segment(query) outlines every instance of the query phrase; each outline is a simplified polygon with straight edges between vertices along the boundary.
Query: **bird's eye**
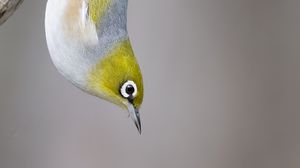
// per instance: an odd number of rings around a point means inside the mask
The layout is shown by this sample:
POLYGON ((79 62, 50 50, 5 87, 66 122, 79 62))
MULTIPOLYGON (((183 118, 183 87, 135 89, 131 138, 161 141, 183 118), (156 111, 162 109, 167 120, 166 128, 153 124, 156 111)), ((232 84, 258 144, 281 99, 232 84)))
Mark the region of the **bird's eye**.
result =
POLYGON ((121 95, 125 98, 129 98, 130 96, 135 97, 137 93, 137 87, 135 83, 133 81, 129 80, 130 81, 127 81, 121 86, 120 91, 121 95))

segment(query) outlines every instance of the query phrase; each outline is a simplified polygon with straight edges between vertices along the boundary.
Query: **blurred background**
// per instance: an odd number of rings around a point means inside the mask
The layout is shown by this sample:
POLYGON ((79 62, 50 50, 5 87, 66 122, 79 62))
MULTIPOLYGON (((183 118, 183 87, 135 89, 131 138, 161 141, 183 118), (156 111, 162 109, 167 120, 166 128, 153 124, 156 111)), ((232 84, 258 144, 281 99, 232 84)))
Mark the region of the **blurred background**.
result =
POLYGON ((111 104, 83 93, 68 82, 56 71, 50 59, 45 40, 44 29, 44 16, 46 0, 26 0, 13 16, 0 27, 0 168, 97 168, 101 167, 118 168, 183 168, 300 168, 300 9, 300 1, 296 0, 158 0, 129 0, 128 27, 132 43, 143 72, 145 87, 145 98, 141 112, 143 132, 140 136, 127 113, 111 104))

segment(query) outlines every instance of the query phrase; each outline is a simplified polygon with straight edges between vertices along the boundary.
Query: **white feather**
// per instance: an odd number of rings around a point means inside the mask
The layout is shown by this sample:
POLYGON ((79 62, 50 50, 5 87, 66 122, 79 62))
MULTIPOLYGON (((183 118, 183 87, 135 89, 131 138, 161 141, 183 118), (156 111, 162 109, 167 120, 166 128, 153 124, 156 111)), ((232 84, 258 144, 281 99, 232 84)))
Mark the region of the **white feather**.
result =
POLYGON ((75 21, 74 25, 66 25, 65 16, 68 3, 73 1, 67 0, 48 0, 47 4, 45 20, 45 25, 47 44, 53 63, 62 75, 78 87, 85 90, 87 86, 87 82, 88 74, 93 67, 98 63, 100 59, 110 51, 118 41, 127 38, 126 22, 127 0, 113 1, 115 2, 106 13, 102 19, 103 21, 100 26, 99 30, 97 30, 95 25, 88 16, 88 0, 82 0, 80 9, 78 9, 78 21, 75 21), (69 26, 73 32, 69 32, 70 30, 64 27, 69 26))

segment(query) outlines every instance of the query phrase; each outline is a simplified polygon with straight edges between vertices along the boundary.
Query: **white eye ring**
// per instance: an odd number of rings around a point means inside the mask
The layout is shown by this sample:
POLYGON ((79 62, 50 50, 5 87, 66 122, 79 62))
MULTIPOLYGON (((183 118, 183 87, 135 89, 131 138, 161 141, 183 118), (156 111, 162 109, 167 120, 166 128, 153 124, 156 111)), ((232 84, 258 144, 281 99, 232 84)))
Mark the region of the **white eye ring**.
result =
POLYGON ((125 82, 122 86, 120 90, 121 94, 124 98, 129 98, 131 96, 135 97, 137 94, 137 87, 136 85, 133 81, 129 80, 125 82), (132 93, 128 93, 129 89, 128 91, 128 87, 131 87, 131 90, 133 87, 133 91, 132 93))

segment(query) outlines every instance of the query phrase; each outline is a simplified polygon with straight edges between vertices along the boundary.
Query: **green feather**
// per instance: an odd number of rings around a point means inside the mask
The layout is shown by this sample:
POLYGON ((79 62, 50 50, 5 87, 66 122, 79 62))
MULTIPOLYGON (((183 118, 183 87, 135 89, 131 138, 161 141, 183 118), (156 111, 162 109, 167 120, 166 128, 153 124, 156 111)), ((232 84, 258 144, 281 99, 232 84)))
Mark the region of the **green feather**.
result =
POLYGON ((134 106, 139 108, 142 103, 143 99, 143 83, 141 71, 137 61, 134 55, 129 39, 127 39, 117 43, 113 49, 103 59, 99 60, 98 64, 93 68, 89 75, 88 86, 89 84, 89 89, 91 93, 108 100, 114 103, 122 106, 124 99, 120 94, 120 88, 125 81, 131 80, 135 82, 137 86, 137 94, 134 100, 134 106))
POLYGON ((101 19, 108 9, 108 8, 110 5, 112 1, 113 0, 89 0, 88 5, 89 3, 89 15, 91 19, 94 23, 94 24, 99 25, 101 21, 101 19))

